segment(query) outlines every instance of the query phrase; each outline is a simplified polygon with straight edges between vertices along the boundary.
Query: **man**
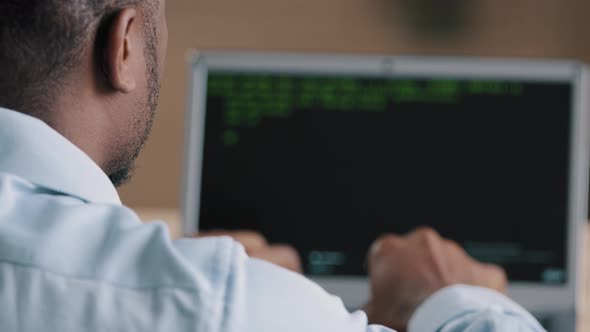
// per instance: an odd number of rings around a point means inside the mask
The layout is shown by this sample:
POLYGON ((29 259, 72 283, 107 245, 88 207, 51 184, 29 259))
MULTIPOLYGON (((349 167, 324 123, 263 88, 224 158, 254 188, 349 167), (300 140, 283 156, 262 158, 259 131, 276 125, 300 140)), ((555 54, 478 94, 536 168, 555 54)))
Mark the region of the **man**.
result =
MULTIPOLYGON (((385 235, 370 248, 369 263, 372 298, 363 310, 350 314, 342 303, 299 274, 247 256, 243 246, 227 237, 209 237, 171 241, 163 224, 143 224, 132 211, 122 206, 114 187, 124 182, 149 132, 155 112, 167 40, 164 0, 3 0, 0 4, 0 126, 0 331, 238 331, 243 332, 300 331, 389 331, 388 327, 412 331, 539 331, 543 330, 527 312, 498 292, 505 290, 505 276, 499 267, 478 263, 467 256, 459 246, 425 227, 405 236, 385 235)), ((298 270, 297 257, 290 248, 270 246, 257 234, 233 233, 251 255, 267 259, 298 270)))

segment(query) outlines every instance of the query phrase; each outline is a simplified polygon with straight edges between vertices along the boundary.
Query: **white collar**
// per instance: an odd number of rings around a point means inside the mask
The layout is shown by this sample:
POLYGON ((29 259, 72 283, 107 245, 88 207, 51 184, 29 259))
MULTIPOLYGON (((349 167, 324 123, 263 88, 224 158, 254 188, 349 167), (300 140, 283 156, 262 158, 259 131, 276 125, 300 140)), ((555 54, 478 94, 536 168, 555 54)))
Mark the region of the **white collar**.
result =
POLYGON ((107 176, 93 160, 76 146, 45 123, 36 118, 0 107, 0 172, 10 173, 23 178, 35 184, 57 192, 77 197, 88 202, 120 205, 121 201, 115 188, 107 176))

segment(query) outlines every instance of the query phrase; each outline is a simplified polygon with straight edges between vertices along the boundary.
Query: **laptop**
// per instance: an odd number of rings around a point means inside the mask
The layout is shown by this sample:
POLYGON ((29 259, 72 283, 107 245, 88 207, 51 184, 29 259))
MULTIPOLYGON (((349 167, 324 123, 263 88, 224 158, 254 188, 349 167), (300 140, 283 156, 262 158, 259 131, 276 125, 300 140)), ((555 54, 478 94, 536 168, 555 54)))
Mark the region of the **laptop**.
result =
POLYGON ((186 233, 204 229, 248 229, 262 232, 271 242, 292 244, 299 252, 306 275, 334 294, 340 296, 349 309, 360 308, 368 298, 366 256, 370 243, 384 233, 404 234, 421 225, 431 226, 444 236, 459 242, 473 258, 503 266, 509 278, 509 296, 531 311, 550 331, 574 331, 581 294, 581 250, 588 205, 588 73, 583 63, 573 61, 397 56, 215 52, 202 52, 191 55, 187 122, 184 207, 184 225, 186 233))

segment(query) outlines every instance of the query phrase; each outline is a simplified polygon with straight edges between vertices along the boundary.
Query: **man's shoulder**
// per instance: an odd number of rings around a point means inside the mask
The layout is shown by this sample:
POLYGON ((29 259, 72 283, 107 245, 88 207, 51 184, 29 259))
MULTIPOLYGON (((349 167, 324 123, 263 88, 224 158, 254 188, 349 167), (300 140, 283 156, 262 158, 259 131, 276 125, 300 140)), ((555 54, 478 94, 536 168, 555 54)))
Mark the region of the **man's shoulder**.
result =
MULTIPOLYGON (((217 272, 225 263, 227 272, 234 273, 226 260, 215 257, 223 257, 228 250, 223 243, 216 243, 215 248, 208 251, 209 260, 207 264, 218 263, 219 267, 202 268, 199 262, 192 262, 184 257, 167 238, 167 233, 161 224, 114 227, 109 230, 88 225, 101 220, 87 219, 77 226, 52 221, 54 215, 44 219, 51 224, 44 227, 39 223, 39 233, 22 229, 9 231, 0 220, 0 307, 8 309, 0 313, 0 330, 13 331, 21 329, 33 331, 49 330, 56 331, 80 331, 81 326, 85 331, 120 330, 161 330, 190 331, 195 330, 218 331, 226 319, 223 309, 228 277, 215 278, 217 272)), ((198 243, 193 248, 209 249, 211 243, 204 244, 198 243)))
POLYGON ((167 227, 160 222, 143 223, 131 209, 118 205, 88 203, 70 196, 46 192, 3 189, 0 183, 0 212, 0 262, 18 264, 69 277, 100 281, 113 286, 134 289, 163 288, 177 288, 189 291, 201 291, 194 280, 217 277, 208 270, 220 269, 224 262, 230 266, 227 256, 237 254, 233 242, 226 239, 195 240, 180 244, 180 249, 190 246, 192 251, 199 252, 188 258, 179 248, 179 244, 171 241, 167 227))
MULTIPOLYGON (((19 312, 0 314, 0 330, 14 330, 10 324, 26 321, 49 322, 59 315, 69 318, 60 320, 78 327, 96 323, 97 327, 116 330, 153 330, 157 325, 163 330, 198 330, 217 331, 225 319, 225 311, 228 294, 232 292, 235 276, 240 274, 240 263, 246 257, 241 246, 226 238, 171 241, 167 227, 161 222, 143 223, 133 211, 121 205, 89 203, 71 196, 45 190, 10 176, 0 177, 0 285, 0 308, 26 308, 19 312), (43 315, 37 321, 30 318, 43 315)), ((56 330, 65 331, 76 330, 60 325, 56 330)), ((28 330, 40 330, 41 326, 35 326, 28 330)))

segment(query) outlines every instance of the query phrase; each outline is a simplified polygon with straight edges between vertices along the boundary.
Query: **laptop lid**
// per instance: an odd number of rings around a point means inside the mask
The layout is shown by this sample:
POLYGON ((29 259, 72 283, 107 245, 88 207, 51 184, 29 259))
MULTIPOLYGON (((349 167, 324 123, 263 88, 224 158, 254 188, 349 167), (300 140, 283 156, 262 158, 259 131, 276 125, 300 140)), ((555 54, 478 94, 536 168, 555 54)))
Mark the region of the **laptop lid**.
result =
POLYGON ((501 59, 225 53, 199 53, 192 58, 187 123, 187 150, 184 210, 186 232, 202 229, 250 229, 262 232, 271 242, 290 243, 300 252, 306 273, 332 293, 341 296, 348 307, 360 307, 368 297, 365 258, 369 244, 382 233, 404 233, 420 225, 428 225, 461 244, 474 258, 502 265, 508 273, 510 295, 530 310, 545 312, 558 310, 573 311, 578 297, 581 230, 586 217, 588 168, 586 70, 581 63, 565 61, 532 61, 501 59))

